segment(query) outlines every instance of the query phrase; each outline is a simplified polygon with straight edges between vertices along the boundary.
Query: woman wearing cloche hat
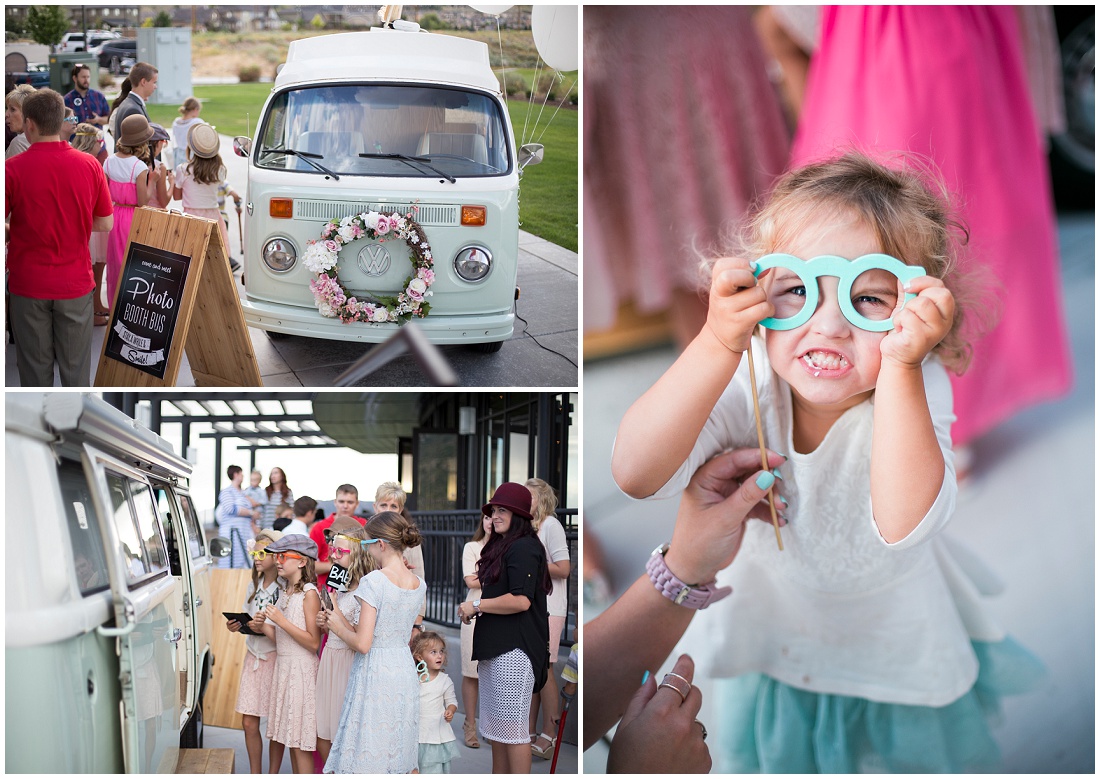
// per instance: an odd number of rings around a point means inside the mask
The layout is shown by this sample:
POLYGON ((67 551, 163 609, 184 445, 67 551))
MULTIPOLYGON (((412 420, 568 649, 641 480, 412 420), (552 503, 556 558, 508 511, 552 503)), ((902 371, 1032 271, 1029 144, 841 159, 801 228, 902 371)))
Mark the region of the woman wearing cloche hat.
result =
POLYGON ((460 603, 458 610, 463 623, 476 619, 472 657, 478 661, 481 736, 492 743, 494 773, 530 773, 532 756, 528 731, 531 696, 538 693, 546 682, 549 665, 549 634, 546 598, 552 587, 544 550, 532 525, 532 494, 523 484, 507 483, 500 485, 482 511, 492 519, 493 530, 478 562, 477 573, 482 588, 481 599, 460 603))

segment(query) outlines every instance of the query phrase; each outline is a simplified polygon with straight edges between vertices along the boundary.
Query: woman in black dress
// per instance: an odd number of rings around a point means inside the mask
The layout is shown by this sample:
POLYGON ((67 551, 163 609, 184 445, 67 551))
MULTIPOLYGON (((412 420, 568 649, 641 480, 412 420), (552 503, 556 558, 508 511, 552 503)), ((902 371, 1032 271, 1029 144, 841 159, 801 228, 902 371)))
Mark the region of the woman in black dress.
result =
POLYGON ((493 530, 479 560, 477 571, 482 590, 481 599, 459 603, 459 615, 464 622, 476 619, 472 657, 478 661, 481 736, 492 743, 493 773, 531 773, 531 755, 528 719, 532 695, 543 689, 549 670, 549 634, 546 598, 552 587, 544 550, 531 523, 531 494, 524 485, 506 482, 499 487, 482 511, 493 520, 493 530))

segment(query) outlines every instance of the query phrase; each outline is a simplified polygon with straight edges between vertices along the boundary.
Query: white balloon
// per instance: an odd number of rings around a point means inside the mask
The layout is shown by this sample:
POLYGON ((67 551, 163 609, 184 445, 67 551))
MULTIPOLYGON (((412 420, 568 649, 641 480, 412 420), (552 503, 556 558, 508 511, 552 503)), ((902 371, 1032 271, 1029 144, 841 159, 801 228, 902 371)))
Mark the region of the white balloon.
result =
POLYGON ((474 5, 472 4, 469 6, 480 12, 496 16, 503 13, 513 7, 512 5, 474 5))
POLYGON ((578 9, 576 5, 567 6, 557 5, 535 5, 532 10, 531 23, 536 47, 543 60, 553 69, 564 72, 578 70, 578 9))

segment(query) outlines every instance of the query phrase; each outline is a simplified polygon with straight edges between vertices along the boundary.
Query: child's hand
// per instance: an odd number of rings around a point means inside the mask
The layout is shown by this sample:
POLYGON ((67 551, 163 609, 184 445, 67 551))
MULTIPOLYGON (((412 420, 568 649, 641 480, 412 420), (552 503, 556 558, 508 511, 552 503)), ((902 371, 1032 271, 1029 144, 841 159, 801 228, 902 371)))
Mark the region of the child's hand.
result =
POLYGON ((321 630, 327 632, 329 629, 329 612, 322 608, 317 614, 316 619, 316 623, 321 630))
POLYGON ((446 722, 450 723, 452 720, 454 715, 454 711, 448 708, 444 713, 443 717, 446 722))
MULTIPOLYGON (((923 276, 910 281, 908 292, 916 293, 917 297, 907 302, 901 310, 895 309, 893 318, 894 329, 886 334, 880 344, 880 350, 883 360, 910 367, 919 366, 923 360, 951 329, 954 316, 955 305, 952 293, 946 288, 942 280, 932 276, 923 276)), ((898 301, 905 300, 903 291, 898 301)))
POLYGON ((758 322, 774 314, 774 308, 768 300, 764 289, 758 286, 748 261, 742 258, 726 257, 718 260, 713 267, 707 322, 708 329, 729 351, 741 353, 748 349, 752 333, 758 322))
POLYGON ((227 620, 226 627, 231 632, 239 632, 241 628, 241 623, 235 620, 227 620))
POLYGON ((271 605, 256 614, 257 617, 263 616, 264 620, 268 620, 277 625, 281 625, 283 620, 282 612, 275 605, 271 605))

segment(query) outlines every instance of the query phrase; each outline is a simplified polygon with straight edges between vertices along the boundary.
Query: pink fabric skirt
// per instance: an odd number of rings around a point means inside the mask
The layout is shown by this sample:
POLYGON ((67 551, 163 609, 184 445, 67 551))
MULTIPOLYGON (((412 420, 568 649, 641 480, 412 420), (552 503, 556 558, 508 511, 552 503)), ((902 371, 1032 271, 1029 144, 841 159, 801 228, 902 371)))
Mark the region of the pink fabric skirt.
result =
POLYGON ((316 656, 312 654, 311 659, 298 656, 285 657, 281 655, 276 659, 266 733, 267 737, 284 745, 306 751, 316 751, 317 720, 316 683, 318 664, 316 656))
POLYGON ((276 656, 276 652, 272 651, 266 654, 266 659, 261 661, 250 653, 246 653, 240 680, 239 692, 235 708, 238 713, 267 718, 270 707, 270 700, 276 656))
POLYGON ((1072 383, 1071 359, 1061 292, 1054 216, 1046 158, 1028 86, 1016 9, 1005 6, 841 6, 822 9, 820 46, 811 63, 804 107, 791 159, 794 166, 834 155, 852 144, 878 157, 905 151, 933 161, 956 198, 960 215, 971 233, 962 261, 986 267, 999 283, 1003 309, 998 325, 975 345, 972 365, 963 377, 952 377, 956 422, 951 432, 956 443, 966 443, 1029 405, 1063 395, 1072 383))
POLYGON ((334 739, 339 724, 344 701, 344 697, 352 665, 356 653, 353 649, 328 646, 322 654, 317 677, 317 736, 330 741, 334 739))
POLYGON ((766 59, 754 31, 748 6, 681 7, 589 6, 584 14, 584 248, 584 325, 586 332, 612 327, 619 304, 632 300, 641 313, 656 313, 672 304, 674 290, 706 290, 710 280, 700 270, 700 254, 718 249, 725 228, 734 227, 756 197, 763 195, 786 166, 789 136, 775 91, 766 74, 766 59))

